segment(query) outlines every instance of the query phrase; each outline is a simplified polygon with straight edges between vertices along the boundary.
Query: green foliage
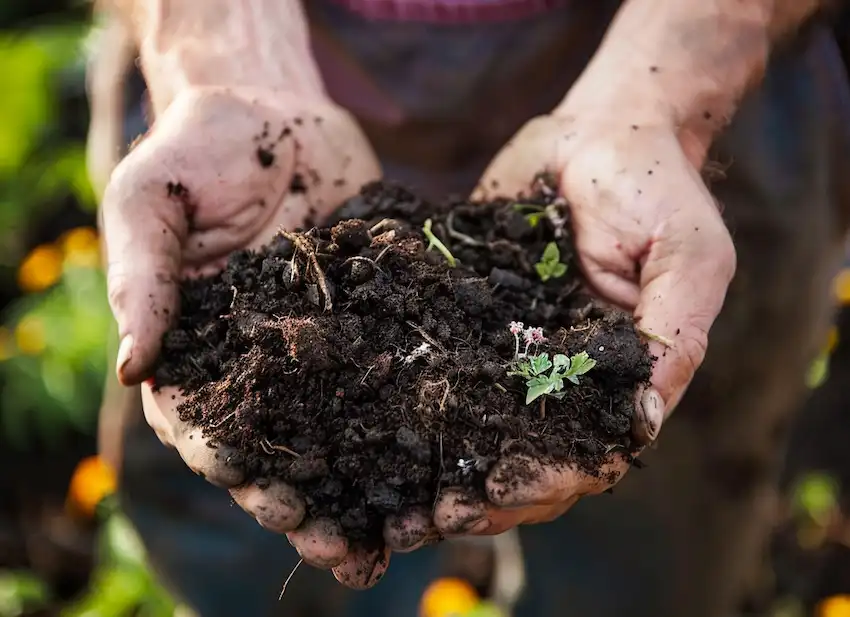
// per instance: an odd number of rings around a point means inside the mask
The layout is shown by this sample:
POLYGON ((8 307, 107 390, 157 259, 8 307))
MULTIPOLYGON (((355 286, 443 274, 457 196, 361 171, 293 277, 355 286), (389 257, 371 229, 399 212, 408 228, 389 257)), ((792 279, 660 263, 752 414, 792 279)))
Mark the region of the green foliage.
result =
POLYGON ((819 525, 826 525, 830 517, 838 506, 839 486, 835 478, 828 474, 816 472, 812 472, 798 479, 792 491, 792 505, 795 512, 808 518, 819 525))
POLYGON ((434 248, 438 249, 452 268, 456 267, 456 259, 445 245, 432 231, 432 220, 430 219, 425 221, 422 232, 429 241, 429 244, 427 250, 434 248))
MULTIPOLYGON (((78 208, 94 212, 96 202, 86 171, 85 142, 78 138, 69 138, 64 125, 75 124, 78 136, 84 134, 83 118, 71 117, 59 98, 60 76, 75 78, 78 92, 83 92, 82 48, 88 25, 80 21, 47 26, 36 26, 23 33, 0 33, 0 73, 5 81, 0 103, 0 287, 14 288, 18 269, 32 243, 31 230, 70 205, 69 197, 78 208)), ((47 289, 13 300, 0 317, 0 439, 19 448, 29 447, 36 436, 43 444, 58 446, 67 430, 93 434, 106 370, 106 346, 112 325, 102 273, 95 266, 83 267, 66 263, 60 280, 47 289), (21 349, 21 339, 32 339, 21 349)))
POLYGON ((88 591, 84 596, 61 611, 60 617, 129 617, 139 615, 151 617, 170 617, 174 614, 175 606, 173 599, 158 583, 148 566, 146 554, 140 539, 131 524, 112 501, 108 501, 103 507, 104 519, 101 535, 101 554, 99 564, 92 576, 92 580, 88 591))
POLYGON ((29 572, 11 571, 0 572, 0 617, 19 617, 44 607, 50 602, 50 592, 44 582, 29 572))
POLYGON ((527 388, 526 405, 531 403, 542 396, 548 395, 558 399, 564 397, 564 379, 574 384, 579 385, 579 376, 586 374, 596 365, 596 361, 590 357, 585 350, 570 357, 563 354, 556 354, 550 359, 549 353, 543 353, 522 358, 515 362, 514 369, 507 374, 525 378, 527 388))
POLYGON ((27 32, 26 36, 11 34, 0 35, 0 73, 4 80, 3 94, 0 98, 0 267, 10 272, 24 255, 27 235, 23 232, 32 221, 55 211, 63 205, 62 198, 70 193, 82 207, 94 210, 95 200, 87 178, 84 141, 67 141, 61 134, 58 127, 62 112, 57 95, 57 79, 62 71, 76 68, 85 31, 83 23, 60 26, 37 28, 27 32))
POLYGON ((567 271, 567 265, 560 262, 560 253, 559 248, 556 243, 550 241, 545 248, 542 256, 539 262, 535 264, 535 269, 538 275, 543 282, 553 279, 559 278, 565 275, 567 271))
POLYGON ((829 375, 830 353, 828 350, 824 350, 812 363, 809 367, 806 374, 806 384, 809 389, 817 389, 825 383, 829 375))
POLYGON ((106 369, 106 349, 113 322, 107 302, 104 276, 99 270, 91 268, 67 267, 59 284, 42 294, 24 297, 12 306, 7 318, 13 332, 24 320, 37 330, 44 347, 35 353, 16 353, 0 364, 5 386, 0 396, 0 429, 7 443, 23 450, 30 442, 35 432, 47 446, 58 446, 68 427, 84 433, 93 433, 106 369))
POLYGON ((482 601, 471 611, 462 617, 507 617, 507 615, 494 603, 486 601, 482 601))
POLYGON ((513 206, 514 210, 521 213, 526 213, 525 216, 527 223, 533 228, 537 227, 542 219, 546 216, 547 211, 544 207, 531 204, 526 204, 518 203, 513 206))

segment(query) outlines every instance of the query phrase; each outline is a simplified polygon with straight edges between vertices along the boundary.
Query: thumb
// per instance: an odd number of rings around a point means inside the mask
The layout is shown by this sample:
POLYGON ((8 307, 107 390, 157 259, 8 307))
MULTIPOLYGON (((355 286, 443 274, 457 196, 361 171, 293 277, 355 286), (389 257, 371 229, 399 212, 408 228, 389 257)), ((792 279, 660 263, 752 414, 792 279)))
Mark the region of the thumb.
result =
POLYGON ((695 226, 692 221, 684 221, 685 225, 676 225, 675 220, 669 220, 668 233, 662 232, 652 245, 642 265, 639 302, 634 313, 641 331, 649 340, 650 351, 657 359, 653 370, 652 385, 663 400, 665 417, 670 414, 680 400, 704 358, 707 346, 709 330, 722 307, 727 289, 735 270, 735 253, 730 236, 719 216, 711 216, 695 226))
POLYGON ((105 192, 102 207, 104 238, 107 257, 107 282, 110 305, 117 321, 120 339, 116 370, 122 385, 133 385, 148 377, 158 356, 162 337, 176 314, 178 306, 178 280, 182 242, 186 235, 188 226, 186 206, 181 200, 179 187, 145 177, 143 161, 147 144, 143 143, 117 167, 105 192))

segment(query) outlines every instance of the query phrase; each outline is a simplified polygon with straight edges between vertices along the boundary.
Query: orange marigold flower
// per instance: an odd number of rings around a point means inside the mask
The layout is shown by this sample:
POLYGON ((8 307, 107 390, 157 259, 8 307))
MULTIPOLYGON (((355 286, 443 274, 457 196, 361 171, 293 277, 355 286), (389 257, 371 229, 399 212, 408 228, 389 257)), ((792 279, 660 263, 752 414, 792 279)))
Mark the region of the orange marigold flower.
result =
POLYGON ((462 579, 452 578, 443 578, 435 581, 428 587, 422 597, 419 610, 420 617, 462 617, 474 609, 479 604, 480 599, 472 585, 462 579))
POLYGON ((88 517, 94 516, 97 505, 105 498, 116 491, 117 481, 116 473, 108 463, 98 456, 91 456, 80 461, 75 470, 70 483, 68 494, 68 505, 75 512, 88 517))

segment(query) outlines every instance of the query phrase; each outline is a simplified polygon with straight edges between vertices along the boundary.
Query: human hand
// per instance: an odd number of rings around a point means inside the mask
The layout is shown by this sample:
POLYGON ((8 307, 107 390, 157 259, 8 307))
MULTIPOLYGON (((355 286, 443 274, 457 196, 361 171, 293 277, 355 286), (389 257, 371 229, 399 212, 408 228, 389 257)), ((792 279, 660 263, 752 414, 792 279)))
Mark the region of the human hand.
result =
MULTIPOLYGON (((255 89, 207 88, 185 90, 159 115, 152 130, 116 168, 103 197, 103 226, 108 262, 109 299, 122 337, 117 368, 119 379, 126 385, 138 383, 151 375, 163 335, 179 308, 178 287, 182 277, 211 273, 222 267, 231 251, 266 244, 280 227, 291 228, 302 225, 308 217, 320 220, 364 184, 380 176, 379 167, 365 138, 347 114, 327 101, 255 89)), ((287 534, 305 561, 318 567, 332 568, 339 581, 355 587, 371 584, 388 564, 383 552, 368 552, 349 546, 335 521, 303 520, 305 508, 298 494, 289 486, 274 483, 263 490, 246 482, 237 454, 224 448, 210 448, 200 430, 180 421, 176 410, 181 400, 177 388, 165 388, 156 392, 145 382, 141 385, 146 420, 165 444, 176 448, 189 467, 212 483, 230 489, 233 499, 269 530, 287 534)))
MULTIPOLYGON (((681 140, 670 126, 662 123, 639 126, 626 123, 619 112, 610 115, 600 108, 577 109, 572 107, 529 122, 495 159, 480 181, 476 197, 527 194, 531 181, 541 170, 554 173, 571 208, 579 258, 590 287, 602 299, 633 312, 640 329, 648 336, 651 353, 657 357, 650 388, 638 393, 632 430, 639 444, 655 441, 662 423, 681 398, 705 355, 708 332, 722 305, 735 268, 735 249, 714 200, 699 176, 705 152, 691 140, 681 140)), ((536 461, 505 459, 496 464, 486 481, 487 501, 471 501, 469 496, 450 489, 444 492, 435 510, 435 525, 444 534, 497 534, 519 524, 549 521, 565 513, 581 496, 603 492, 630 467, 623 455, 614 455, 600 475, 590 476, 567 465, 543 465, 536 461), (527 477, 529 464, 537 469, 536 480, 516 485, 516 477, 527 477)))

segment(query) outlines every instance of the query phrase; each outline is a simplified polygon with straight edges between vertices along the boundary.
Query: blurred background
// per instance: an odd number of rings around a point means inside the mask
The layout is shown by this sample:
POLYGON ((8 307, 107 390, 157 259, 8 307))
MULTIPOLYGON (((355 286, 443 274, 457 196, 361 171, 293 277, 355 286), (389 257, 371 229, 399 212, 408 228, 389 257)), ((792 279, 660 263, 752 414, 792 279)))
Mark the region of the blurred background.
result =
MULTIPOLYGON (((185 610, 175 604, 147 568, 143 548, 114 501, 115 475, 96 455, 97 416, 103 388, 112 322, 106 301, 96 225, 96 200, 86 172, 85 147, 88 119, 84 62, 90 18, 86 3, 69 0, 0 0, 0 70, 4 83, 0 99, 0 477, 0 617, 118 617, 122 616, 169 617, 185 610)), ((808 376, 812 394, 792 438, 783 479, 783 500, 777 509, 774 541, 750 595, 742 601, 741 615, 850 617, 850 524, 844 513, 850 512, 850 410, 850 310, 842 309, 824 350, 808 376)), ((834 288, 843 305, 850 306, 850 270, 839 275, 834 288)), ((845 23, 840 33, 846 46, 850 40, 850 30, 845 23)))

